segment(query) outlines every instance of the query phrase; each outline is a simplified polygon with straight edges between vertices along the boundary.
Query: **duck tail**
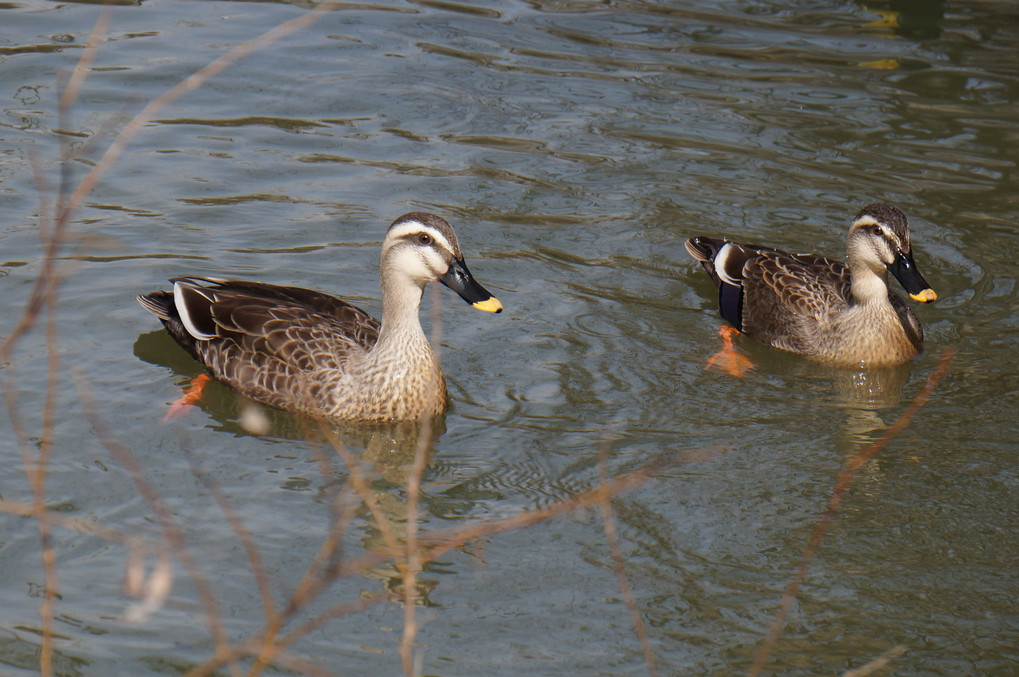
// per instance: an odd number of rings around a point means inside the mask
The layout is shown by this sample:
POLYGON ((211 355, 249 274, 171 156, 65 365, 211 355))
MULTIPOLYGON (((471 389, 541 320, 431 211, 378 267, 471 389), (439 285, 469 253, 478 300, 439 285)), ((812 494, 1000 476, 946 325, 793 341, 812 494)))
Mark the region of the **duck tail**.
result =
POLYGON ((751 249, 734 243, 726 239, 699 236, 686 240, 686 249, 691 256, 700 262, 717 287, 719 294, 719 310, 722 317, 742 332, 742 302, 743 298, 742 279, 742 270, 751 249))
POLYGON ((171 319, 171 310, 174 307, 173 296, 171 292, 161 290, 137 296, 137 300, 144 309, 163 321, 167 321, 171 319))
POLYGON ((704 263, 713 261, 718 252, 727 241, 723 239, 699 236, 688 239, 685 244, 688 253, 699 262, 704 263))

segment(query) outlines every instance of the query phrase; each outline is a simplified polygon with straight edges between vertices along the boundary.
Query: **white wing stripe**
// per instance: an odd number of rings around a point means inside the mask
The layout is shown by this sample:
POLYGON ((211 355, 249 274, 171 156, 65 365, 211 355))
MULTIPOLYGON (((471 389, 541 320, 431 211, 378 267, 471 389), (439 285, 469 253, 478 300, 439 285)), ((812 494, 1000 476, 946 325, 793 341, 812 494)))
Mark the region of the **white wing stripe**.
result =
POLYGON ((727 284, 737 287, 741 285, 741 279, 737 279, 730 276, 727 272, 727 259, 731 252, 733 247, 733 243, 728 243, 720 248, 714 259, 715 271, 721 281, 727 284))
POLYGON ((180 282, 175 282, 173 290, 174 303, 180 317, 183 325, 189 334, 194 338, 198 340, 210 340, 217 337, 215 334, 209 334, 198 330, 190 316, 185 297, 184 296, 186 292, 191 292, 199 294, 210 300, 213 300, 208 296, 199 288, 184 284, 180 282))
POLYGON ((403 222, 391 228, 386 238, 394 240, 412 234, 423 232, 427 232, 437 244, 445 248, 448 252, 453 253, 454 249, 444 234, 437 229, 412 219, 403 222))

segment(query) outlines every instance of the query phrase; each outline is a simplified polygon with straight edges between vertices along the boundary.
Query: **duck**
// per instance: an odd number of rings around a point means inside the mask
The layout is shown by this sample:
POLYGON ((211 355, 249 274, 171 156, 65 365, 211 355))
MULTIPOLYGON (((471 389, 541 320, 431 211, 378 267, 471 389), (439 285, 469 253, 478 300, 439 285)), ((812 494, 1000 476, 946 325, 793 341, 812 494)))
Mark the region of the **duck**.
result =
POLYGON ((399 216, 388 228, 381 246, 380 267, 382 311, 381 322, 357 306, 327 294, 298 287, 200 276, 171 278, 172 290, 159 290, 137 296, 140 305, 159 319, 169 334, 219 381, 254 401, 315 418, 342 421, 405 421, 440 415, 449 409, 446 382, 438 360, 420 324, 419 310, 424 288, 429 281, 439 281, 477 309, 500 314, 503 304, 476 281, 467 267, 454 230, 446 220, 434 214, 416 211, 399 216))
POLYGON ((878 368, 902 365, 922 353, 924 336, 921 324, 906 302, 888 286, 888 273, 895 277, 913 300, 926 304, 937 300, 937 295, 920 273, 914 261, 907 218, 899 208, 882 202, 863 207, 854 218, 848 232, 845 262, 814 253, 797 254, 770 247, 739 243, 725 238, 698 236, 686 240, 686 251, 701 264, 718 289, 719 313, 736 331, 768 345, 840 368, 878 368))

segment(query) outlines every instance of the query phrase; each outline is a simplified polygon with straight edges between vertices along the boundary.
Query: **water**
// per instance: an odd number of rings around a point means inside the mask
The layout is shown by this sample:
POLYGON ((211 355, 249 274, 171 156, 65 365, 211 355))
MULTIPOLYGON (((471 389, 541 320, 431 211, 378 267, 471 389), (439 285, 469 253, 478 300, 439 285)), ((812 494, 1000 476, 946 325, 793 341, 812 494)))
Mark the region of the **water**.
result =
MULTIPOLYGON (((425 294, 425 325, 437 311, 453 407, 439 429, 422 490, 423 530, 464 527, 554 505, 598 483, 598 455, 611 439, 606 468, 613 477, 662 457, 702 452, 612 502, 629 580, 662 674, 732 674, 750 667, 843 465, 903 412, 948 349, 957 357, 917 420, 857 476, 813 564, 766 670, 777 675, 842 674, 902 644, 889 672, 899 675, 1011 674, 1017 664, 1015 458, 1017 133, 1019 15, 1011 4, 576 2, 494 3, 395 2, 349 6, 245 59, 165 109, 135 139, 77 214, 60 263, 58 409, 44 501, 61 515, 158 544, 165 541, 157 516, 82 404, 94 400, 99 423, 130 452, 182 534, 228 642, 240 642, 259 631, 266 615, 249 558, 209 487, 213 485, 256 544, 276 606, 288 600, 334 523, 332 500, 349 475, 334 451, 303 441, 300 423, 280 414, 266 437, 244 433, 236 399, 221 387, 182 420, 161 424, 167 404, 199 369, 132 299, 182 273, 229 275, 330 290, 378 314, 377 248, 387 223, 410 209, 434 210, 456 225, 471 271, 507 305, 499 317, 474 311, 445 290, 425 294), (711 284, 681 246, 691 234, 716 234, 838 256, 853 213, 878 199, 898 205, 910 216, 917 262, 941 299, 916 310, 927 332, 927 353, 906 368, 858 377, 739 341, 758 368, 742 381, 703 367, 719 344, 711 284), (877 24, 896 9, 898 28, 877 24)), ((57 98, 100 12, 96 5, 26 1, 4 4, 0 55, 3 336, 11 335, 42 265, 40 198, 55 200, 62 141, 75 146, 70 178, 81 179, 125 117, 228 49, 306 11, 300 4, 157 1, 117 7, 95 65, 66 121, 59 120, 57 98)), ((424 675, 646 675, 647 668, 615 575, 599 512, 595 508, 487 538, 444 554, 421 573, 418 647, 424 675)), ((177 555, 171 597, 142 624, 124 622, 126 546, 73 529, 56 528, 55 672, 62 675, 183 674, 215 653, 206 606, 177 555)), ((286 629, 337 603, 380 600, 306 634, 269 673, 399 673, 403 615, 399 575, 386 563, 336 582, 286 629)), ((37 520, 5 513, 0 547, 3 675, 37 671, 44 577, 37 520)), ((33 454, 42 434, 48 344, 38 327, 19 342, 2 372, 33 454)), ((341 430, 352 452, 377 463, 376 508, 399 525, 407 514, 404 488, 412 457, 396 431, 341 430)), ((5 414, 3 499, 32 500, 11 419, 5 414)), ((343 554, 379 553, 381 536, 367 509, 354 502, 343 554)))

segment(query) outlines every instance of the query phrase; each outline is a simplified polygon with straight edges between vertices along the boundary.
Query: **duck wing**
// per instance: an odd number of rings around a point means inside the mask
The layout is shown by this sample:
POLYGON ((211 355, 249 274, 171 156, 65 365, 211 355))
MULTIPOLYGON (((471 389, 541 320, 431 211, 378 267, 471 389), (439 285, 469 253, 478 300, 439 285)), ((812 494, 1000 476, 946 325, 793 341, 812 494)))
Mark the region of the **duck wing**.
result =
POLYGON ((902 298, 896 293, 889 289, 889 300, 900 320, 902 324, 908 339, 914 346, 917 353, 921 352, 923 348, 924 333, 921 325, 917 317, 902 298))
POLYGON ((173 278, 174 292, 159 291, 139 297, 140 304, 163 321, 170 334, 197 359, 208 367, 216 378, 249 397, 288 409, 306 408, 299 403, 318 401, 326 380, 317 377, 324 372, 343 369, 350 357, 370 349, 378 340, 380 323, 359 308, 332 296, 301 288, 205 277, 173 278))
POLYGON ((848 266, 843 262, 814 254, 795 254, 761 246, 748 256, 742 270, 741 331, 761 341, 786 350, 802 353, 811 352, 819 337, 826 334, 832 318, 849 307, 851 288, 848 266))

